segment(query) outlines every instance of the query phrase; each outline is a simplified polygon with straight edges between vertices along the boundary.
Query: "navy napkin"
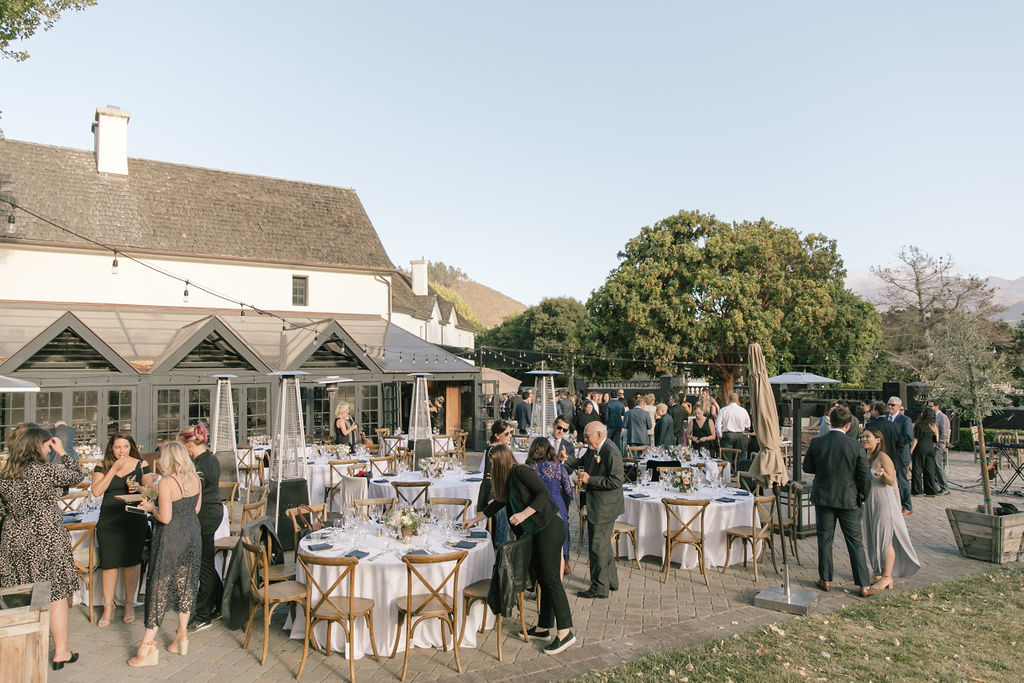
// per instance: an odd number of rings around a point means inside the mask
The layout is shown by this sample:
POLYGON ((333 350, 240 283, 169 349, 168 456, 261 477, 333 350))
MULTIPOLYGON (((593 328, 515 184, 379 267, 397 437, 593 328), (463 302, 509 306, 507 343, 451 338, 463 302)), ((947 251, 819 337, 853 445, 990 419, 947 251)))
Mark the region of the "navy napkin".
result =
POLYGON ((467 478, 463 481, 470 482, 481 482, 484 480, 480 477, 469 477, 471 478, 467 478))
POLYGON ((353 550, 345 554, 346 557, 354 557, 360 559, 366 558, 369 554, 368 552, 359 550, 353 550))
POLYGON ((377 479, 373 480, 373 483, 378 484, 385 484, 389 483, 388 480, 384 479, 377 479))
POLYGON ((405 554, 410 555, 428 555, 431 554, 427 551, 423 549, 415 549, 405 554))
POLYGON ((396 477, 397 475, 397 473, 385 473, 381 476, 388 477, 396 477))
POLYGON ((72 512, 68 513, 64 513, 62 516, 62 521, 65 523, 76 522, 80 521, 81 515, 83 513, 77 512, 72 512))
POLYGON ((472 538, 483 539, 488 537, 487 531, 472 531, 469 536, 472 538))
POLYGON ((642 498, 646 498, 651 497, 647 494, 643 493, 630 493, 629 497, 638 499, 642 498))
POLYGON ((751 495, 750 492, 746 491, 736 490, 738 491, 735 491, 734 495, 741 496, 747 496, 751 495))
POLYGON ((333 546, 328 543, 319 543, 315 544, 311 544, 306 547, 312 551, 319 551, 331 549, 333 546))
POLYGON ((729 503, 736 502, 734 498, 728 497, 721 497, 714 499, 717 501, 715 502, 725 503, 729 503))
POLYGON ((453 546, 454 548, 463 549, 470 549, 475 548, 476 544, 468 541, 462 540, 464 541, 460 541, 453 546))

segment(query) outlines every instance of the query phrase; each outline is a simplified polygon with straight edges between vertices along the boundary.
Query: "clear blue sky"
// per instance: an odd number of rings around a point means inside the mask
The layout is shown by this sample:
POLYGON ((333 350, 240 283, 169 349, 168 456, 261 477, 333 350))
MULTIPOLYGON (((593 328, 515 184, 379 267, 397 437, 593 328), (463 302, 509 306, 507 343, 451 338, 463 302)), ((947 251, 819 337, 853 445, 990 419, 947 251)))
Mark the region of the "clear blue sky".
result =
POLYGON ((9 138, 86 149, 93 147, 89 128, 96 105, 115 105, 130 112, 130 156, 356 188, 394 263, 422 256, 460 267, 471 277, 532 305, 545 296, 569 295, 584 300, 617 263, 616 253, 640 228, 681 209, 698 209, 728 220, 767 218, 805 233, 818 231, 836 239, 851 276, 889 262, 902 244, 916 244, 933 254, 951 252, 964 272, 1020 278, 1024 220, 1024 3, 1016 2, 446 2, 229 2, 100 0, 99 6, 69 16, 23 45, 32 56, 24 63, 0 62, 0 124, 9 138))

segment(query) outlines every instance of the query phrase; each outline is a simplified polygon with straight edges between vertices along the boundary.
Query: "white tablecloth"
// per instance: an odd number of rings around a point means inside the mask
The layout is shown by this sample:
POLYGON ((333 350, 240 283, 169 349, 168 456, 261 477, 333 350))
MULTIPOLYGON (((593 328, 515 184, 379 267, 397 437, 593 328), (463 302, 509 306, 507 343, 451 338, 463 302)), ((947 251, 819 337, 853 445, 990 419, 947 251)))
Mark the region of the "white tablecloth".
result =
MULTIPOLYGON (((318 463, 309 464, 307 468, 307 485, 310 504, 319 504, 324 502, 324 495, 325 489, 330 481, 330 464, 318 463)), ((335 509, 337 505, 336 501, 331 507, 335 509)), ((363 462, 368 464, 368 460, 363 462)))
MULTIPOLYGON (((98 548, 93 550, 97 568, 94 576, 93 589, 93 606, 102 606, 104 602, 101 576, 102 572, 99 568, 99 557, 98 548)), ((215 533, 215 539, 230 536, 230 526, 227 507, 223 505, 223 514, 222 521, 215 533)), ((79 589, 73 599, 74 604, 88 604, 88 593, 84 581, 79 577, 79 589)), ((123 573, 119 573, 118 582, 114 602, 118 605, 125 605, 125 588, 123 582, 123 573)), ((80 520, 84 523, 97 522, 99 517, 99 509, 87 511, 80 520)), ((85 533, 84 531, 75 531, 71 534, 72 544, 85 533)), ((139 591, 143 589, 146 576, 141 574, 139 591)), ((98 538, 94 537, 94 542, 98 545, 98 538)), ((136 604, 140 604, 136 598, 136 604)))
MULTIPOLYGON (((639 486, 624 491, 625 512, 618 519, 637 527, 637 549, 641 558, 647 555, 663 557, 665 545, 666 513, 661 501, 665 498, 687 499, 691 500, 708 499, 712 500, 705 513, 705 567, 724 566, 726 554, 725 530, 729 527, 751 525, 754 496, 737 494, 735 488, 718 489, 700 488, 693 494, 682 495, 677 491, 664 492, 657 484, 647 487, 639 486), (630 498, 631 493, 648 493, 648 498, 630 498), (735 502, 724 503, 713 500, 722 497, 731 497, 735 502)), ((672 561, 682 561, 682 568, 698 567, 698 556, 693 546, 679 546, 673 552, 672 561)), ((625 552, 629 558, 633 558, 632 547, 627 538, 620 539, 618 553, 625 552)), ((695 514, 698 508, 679 507, 675 511, 685 519, 695 514)), ((738 545, 733 549, 732 562, 742 562, 742 547, 738 545)), ((672 529, 677 528, 675 521, 672 529)))
MULTIPOLYGON (((657 466, 673 462, 680 462, 683 467, 692 466, 692 463, 673 459, 661 458, 650 458, 646 457, 639 460, 639 464, 644 468, 648 468, 652 464, 657 466)), ((710 463, 725 463, 725 467, 723 475, 723 482, 728 483, 731 479, 731 462, 720 460, 714 460, 710 463)), ((706 462, 705 466, 710 466, 706 462)))
MULTIPOLYGON (((442 497, 465 498, 471 501, 466 516, 470 518, 476 514, 475 507, 482 481, 469 481, 465 479, 482 479, 482 473, 468 473, 464 475, 454 475, 446 472, 446 476, 440 479, 432 480, 428 492, 429 497, 442 497)), ((405 481, 420 481, 424 480, 419 472, 410 472, 395 477, 379 478, 371 480, 368 489, 369 497, 395 497, 395 489, 390 485, 390 480, 405 481)))
MULTIPOLYGON (((407 592, 407 568, 399 557, 413 548, 422 547, 435 554, 454 552, 438 539, 417 535, 410 546, 396 540, 370 536, 356 537, 347 533, 338 537, 327 531, 327 539, 337 538, 332 549, 317 552, 326 556, 339 557, 355 548, 371 553, 369 557, 362 559, 356 569, 355 590, 357 596, 374 599, 375 603, 373 615, 375 640, 378 652, 382 657, 389 656, 394 643, 398 621, 397 602, 405 600, 407 592), (394 549, 385 553, 387 542, 394 549)), ((491 577, 495 555, 489 538, 478 539, 461 566, 456 601, 458 608, 456 624, 457 631, 461 626, 463 589, 474 582, 491 577)), ((440 620, 432 619, 421 623, 413 635, 413 647, 438 648, 442 646, 440 620)), ((494 616, 477 602, 471 609, 461 647, 475 648, 477 632, 486 613, 487 627, 493 627, 494 616)), ((361 618, 356 623, 354 638, 356 659, 373 653, 365 620, 361 618)), ((452 567, 453 562, 439 565, 420 565, 420 570, 430 581, 439 582, 452 567)), ((302 608, 296 610, 296 621, 285 625, 293 639, 302 639, 305 631, 305 617, 302 608)), ((325 589, 342 570, 336 567, 316 567, 316 581, 325 589)), ((343 628, 332 628, 332 650, 347 653, 347 641, 343 628)), ((327 624, 317 625, 316 634, 321 646, 326 636, 327 624)), ((325 542, 307 537, 300 542, 300 548, 306 552, 310 543, 325 542)), ((424 586, 414 576, 413 593, 426 592, 424 586)), ((399 641, 399 657, 404 647, 404 626, 399 641)), ((305 573, 300 568, 296 578, 305 584, 305 573)), ((347 594, 347 582, 343 582, 340 594, 347 594)), ((449 637, 447 646, 453 647, 449 637)))

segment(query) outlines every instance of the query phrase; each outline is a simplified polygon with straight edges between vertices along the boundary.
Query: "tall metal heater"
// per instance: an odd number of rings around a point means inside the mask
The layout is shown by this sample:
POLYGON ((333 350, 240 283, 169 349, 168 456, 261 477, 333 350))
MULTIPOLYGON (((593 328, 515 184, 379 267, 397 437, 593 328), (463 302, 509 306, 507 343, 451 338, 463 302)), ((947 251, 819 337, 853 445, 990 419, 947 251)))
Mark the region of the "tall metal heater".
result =
POLYGON ((427 379, 432 373, 413 373, 414 384, 410 409, 409 434, 409 439, 412 444, 416 466, 422 458, 428 458, 432 456, 432 448, 431 439, 432 433, 430 421, 429 398, 427 388, 427 379))
POLYGON ((546 436, 549 428, 556 416, 556 401, 553 377, 562 373, 550 370, 538 370, 525 373, 535 377, 534 397, 531 415, 530 434, 534 436, 546 436))
POLYGON ((307 457, 301 396, 300 377, 309 373, 301 371, 280 371, 270 375, 280 377, 279 403, 272 440, 270 468, 270 487, 267 514, 277 521, 276 531, 284 550, 294 549, 294 535, 291 523, 285 514, 288 509, 309 503, 307 484, 307 457))
POLYGON ((232 374, 218 374, 214 376, 217 380, 212 407, 211 431, 210 448, 219 461, 221 474, 221 481, 229 481, 227 477, 229 472, 236 471, 235 481, 243 481, 238 475, 236 451, 237 447, 236 434, 236 426, 232 396, 231 379, 237 377, 232 374))

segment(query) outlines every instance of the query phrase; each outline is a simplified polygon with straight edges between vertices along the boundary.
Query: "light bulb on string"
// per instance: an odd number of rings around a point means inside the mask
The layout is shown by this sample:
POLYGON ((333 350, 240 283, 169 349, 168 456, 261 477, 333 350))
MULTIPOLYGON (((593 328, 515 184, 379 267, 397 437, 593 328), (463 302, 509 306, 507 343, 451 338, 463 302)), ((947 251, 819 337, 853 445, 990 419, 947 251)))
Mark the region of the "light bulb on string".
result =
POLYGON ((245 317, 245 309, 244 304, 240 304, 240 316, 243 320, 245 317))
POLYGON ((188 287, 190 282, 186 279, 185 288, 183 294, 183 303, 188 304, 189 302, 189 291, 188 287))
POLYGON ((117 253, 116 249, 113 253, 113 259, 112 263, 111 272, 113 275, 117 275, 119 266, 117 257, 117 253))
POLYGON ((7 235, 12 236, 15 234, 17 229, 15 215, 12 213, 7 216, 7 222, 6 231, 7 235))

